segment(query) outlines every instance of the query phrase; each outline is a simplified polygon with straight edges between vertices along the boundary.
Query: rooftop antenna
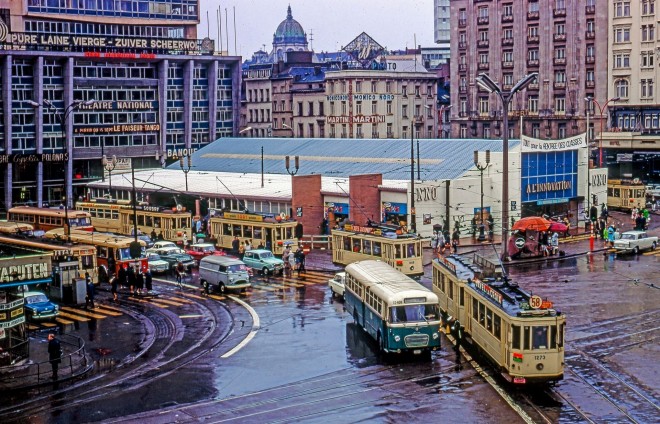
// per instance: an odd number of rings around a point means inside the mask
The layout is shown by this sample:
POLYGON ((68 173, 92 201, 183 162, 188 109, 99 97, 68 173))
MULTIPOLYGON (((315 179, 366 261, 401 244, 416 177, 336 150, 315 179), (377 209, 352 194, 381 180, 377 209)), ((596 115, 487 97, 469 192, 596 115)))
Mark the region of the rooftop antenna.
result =
POLYGON ((228 26, 228 15, 227 8, 225 8, 225 31, 227 50, 227 55, 229 55, 229 45, 228 26))
POLYGON ((314 36, 312 27, 310 30, 310 39, 309 37, 310 43, 310 50, 313 51, 313 39, 314 41, 313 34, 314 36))
POLYGON ((219 6, 217 11, 218 31, 218 37, 220 45, 220 55, 222 55, 223 49, 222 27, 222 16, 221 9, 219 6))

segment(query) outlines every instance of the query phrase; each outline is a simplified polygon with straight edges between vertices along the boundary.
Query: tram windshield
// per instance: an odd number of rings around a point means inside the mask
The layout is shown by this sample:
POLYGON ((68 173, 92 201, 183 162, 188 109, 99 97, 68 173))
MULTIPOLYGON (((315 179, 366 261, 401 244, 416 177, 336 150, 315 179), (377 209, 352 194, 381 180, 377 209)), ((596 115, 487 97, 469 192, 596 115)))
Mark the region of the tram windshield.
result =
POLYGON ((429 321, 438 320, 439 314, 437 305, 433 304, 421 304, 417 305, 394 306, 390 308, 390 323, 399 323, 410 322, 429 321))

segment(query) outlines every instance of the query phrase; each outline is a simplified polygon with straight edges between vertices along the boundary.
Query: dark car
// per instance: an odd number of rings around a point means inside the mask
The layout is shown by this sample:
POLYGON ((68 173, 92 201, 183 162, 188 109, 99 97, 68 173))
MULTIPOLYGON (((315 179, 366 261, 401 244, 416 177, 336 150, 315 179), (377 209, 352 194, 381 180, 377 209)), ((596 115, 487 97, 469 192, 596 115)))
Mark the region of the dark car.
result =
POLYGON ((174 270, 180 261, 189 272, 190 270, 198 265, 198 263, 191 255, 184 253, 170 253, 172 254, 161 255, 160 259, 168 262, 170 270, 174 270))
POLYGON ((24 306, 26 318, 28 320, 34 321, 51 320, 56 318, 59 314, 59 306, 50 301, 44 293, 35 291, 29 291, 21 294, 25 300, 24 306))
POLYGON ((154 244, 154 242, 149 235, 141 234, 143 235, 138 235, 138 239, 144 241, 146 244, 146 248, 151 248, 154 244))

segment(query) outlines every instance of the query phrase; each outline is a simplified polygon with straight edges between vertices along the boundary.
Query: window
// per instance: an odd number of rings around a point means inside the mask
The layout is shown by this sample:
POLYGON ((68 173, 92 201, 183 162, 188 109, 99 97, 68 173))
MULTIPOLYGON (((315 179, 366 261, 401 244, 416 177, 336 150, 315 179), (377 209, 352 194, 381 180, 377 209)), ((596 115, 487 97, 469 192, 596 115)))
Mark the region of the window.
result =
POLYGON ((468 133, 467 124, 460 124, 459 131, 459 138, 463 138, 463 139, 467 138, 468 133))
POLYGON ((642 0, 642 15, 651 15, 655 13, 654 8, 654 0, 642 0))
POLYGON ((480 53, 479 56, 479 63, 484 64, 488 64, 488 53, 480 53))
POLYGON ((357 92, 361 92, 362 90, 362 85, 361 81, 356 81, 355 86, 355 91, 357 92))
POLYGON ((555 79, 553 80, 557 83, 565 83, 566 81, 566 75, 564 71, 555 71, 554 76, 555 79))
POLYGON ((652 51, 645 51, 641 52, 641 67, 650 68, 652 68, 654 63, 654 52, 652 51))
POLYGON ((374 115, 377 113, 377 103, 376 101, 372 101, 371 108, 371 114, 374 115))
POLYGON ((614 54, 613 63, 613 67, 616 68, 629 68, 630 66, 630 54, 628 53, 623 53, 619 52, 614 54))
POLYGON ((586 47, 586 56, 591 58, 595 57, 595 46, 592 44, 588 44, 586 47))
POLYGON ((513 84, 513 74, 504 74, 503 77, 503 85, 506 86, 512 86, 513 84))
POLYGON ((528 37, 538 37, 539 35, 538 26, 534 25, 528 27, 528 37))
POLYGON ((376 81, 372 81, 371 84, 371 91, 372 93, 376 93, 377 91, 377 85, 376 81))
POLYGON ((548 349, 548 326, 533 326, 533 342, 532 349, 548 349))
POLYGON ((630 0, 624 0, 620 1, 615 1, 614 4, 614 16, 617 17, 629 17, 630 15, 630 0))
POLYGON ((655 33, 654 29, 655 29, 654 25, 642 25, 642 41, 654 41, 655 37, 654 33, 655 33))
POLYGON ((619 27, 614 29, 614 42, 616 43, 620 43, 629 42, 630 40, 630 28, 628 27, 619 27))
POLYGON ((489 11, 487 6, 483 6, 478 8, 478 17, 487 19, 489 15, 489 11))
POLYGON ((510 2, 509 4, 504 4, 503 6, 503 10, 502 12, 503 16, 508 16, 506 17, 513 16, 513 6, 510 2))
POLYGON ((586 21, 586 31, 590 33, 596 32, 595 31, 595 21, 592 19, 586 21))
POLYGON ((536 138, 540 138, 540 124, 538 123, 532 123, 532 137, 536 138))
POLYGON ((530 1, 528 5, 528 12, 530 13, 534 13, 539 12, 539 6, 538 2, 534 1, 530 1))
POLYGON ((491 135, 490 124, 484 123, 483 128, 483 134, 482 138, 487 139, 491 137, 491 135))
POLYGON ((642 79, 640 82, 641 89, 641 93, 640 94, 642 98, 650 98, 654 96, 653 89, 653 79, 642 79))
POLYGON ((479 100, 479 110, 480 114, 488 114, 489 112, 489 102, 488 97, 480 97, 479 100))
POLYGON ((538 96, 534 95, 529 95, 528 98, 528 108, 529 112, 539 113, 538 112, 538 96))
POLYGON ((408 105, 402 105, 402 116, 403 118, 407 118, 408 116, 408 105))
POLYGON ((555 103, 555 110, 557 113, 561 113, 565 112, 565 97, 556 97, 555 100, 554 105, 555 103))
POLYGON ((513 29, 511 28, 505 28, 503 32, 504 36, 504 39, 510 40, 508 39, 513 39, 513 29))
POLYGON ((531 49, 529 50, 528 51, 528 60, 538 60, 539 56, 539 52, 538 49, 531 49))
POLYGON ((566 123, 559 123, 558 126, 558 138, 563 139, 561 138, 566 138, 567 134, 567 132, 566 123))
POLYGON ((521 345, 520 332, 520 326, 514 325, 511 326, 512 345, 512 349, 520 350, 521 345))
POLYGON ((388 115, 392 115, 392 101, 387 101, 386 106, 386 112, 388 115))
POLYGON ((563 47, 557 47, 559 48, 555 48, 554 55, 555 58, 560 59, 566 58, 565 57, 565 48, 563 47))
POLYGON ((622 98, 628 98, 628 94, 629 84, 627 80, 625 79, 620 79, 615 82, 615 86, 616 96, 622 98))
POLYGON ((560 35, 565 34, 565 24, 563 23, 559 23, 555 24, 554 32, 556 35, 560 35))
POLYGON ((362 115, 362 103, 361 101, 357 101, 356 103, 356 107, 355 111, 357 115, 362 115))
POLYGON ((503 52, 503 61, 506 62, 513 62, 513 51, 508 50, 503 52))
POLYGON ((488 31, 486 30, 481 30, 483 31, 479 31, 479 40, 482 41, 488 41, 488 31))

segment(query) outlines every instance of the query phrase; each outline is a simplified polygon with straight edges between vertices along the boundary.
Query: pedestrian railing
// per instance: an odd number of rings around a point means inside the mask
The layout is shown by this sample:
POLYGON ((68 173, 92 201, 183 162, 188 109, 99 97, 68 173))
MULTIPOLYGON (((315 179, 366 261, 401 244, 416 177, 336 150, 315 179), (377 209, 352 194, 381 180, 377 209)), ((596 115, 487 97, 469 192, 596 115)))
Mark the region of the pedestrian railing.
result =
MULTIPOLYGON (((48 342, 40 343, 38 347, 33 344, 28 347, 30 354, 26 362, 0 367, 0 391, 19 388, 37 386, 52 381, 52 367, 50 361, 42 358, 48 358, 48 342)), ((59 336, 63 354, 59 368, 58 376, 60 380, 75 377, 89 370, 89 362, 85 352, 85 344, 83 339, 73 335, 64 334, 59 336)), ((31 339, 46 339, 41 335, 37 335, 31 339)), ((22 344, 29 345, 29 340, 22 344)), ((18 348, 25 349, 24 345, 18 348)))

